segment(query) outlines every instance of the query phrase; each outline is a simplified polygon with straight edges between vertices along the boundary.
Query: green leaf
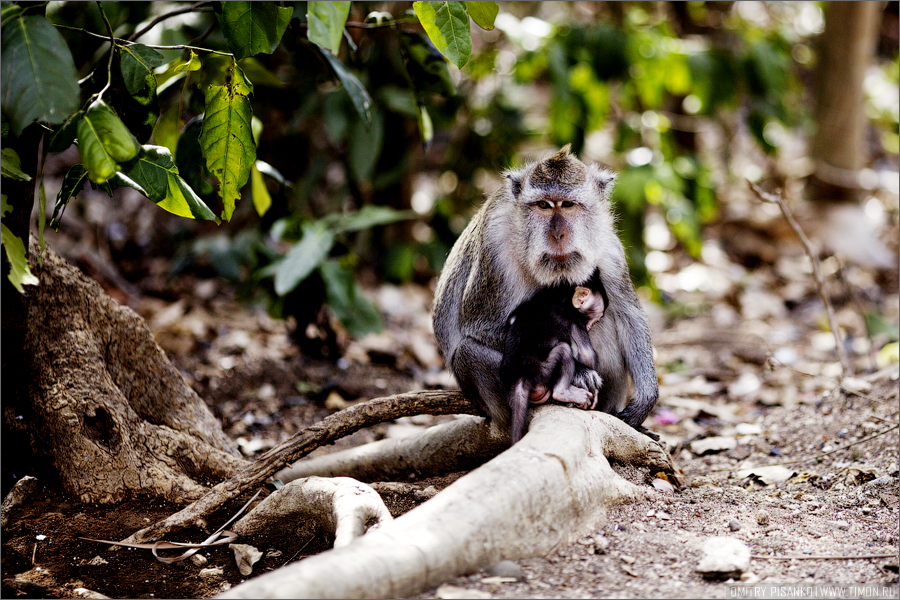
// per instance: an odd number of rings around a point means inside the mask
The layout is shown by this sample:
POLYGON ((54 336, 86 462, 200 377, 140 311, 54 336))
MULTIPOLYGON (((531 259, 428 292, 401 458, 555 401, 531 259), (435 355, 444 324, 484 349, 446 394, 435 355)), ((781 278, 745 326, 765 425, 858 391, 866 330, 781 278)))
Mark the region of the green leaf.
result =
POLYGON ((53 153, 58 153, 67 150, 75 141, 77 133, 77 125, 83 115, 83 111, 78 111, 65 121, 50 138, 49 151, 53 153))
POLYGON ((413 84, 414 89, 420 96, 422 92, 435 93, 447 97, 455 95, 456 91, 449 68, 449 63, 430 41, 426 36, 416 32, 404 32, 400 36, 400 40, 406 52, 406 67, 413 84))
POLYGON ((460 69, 469 61, 472 49, 469 17, 465 2, 432 2, 418 1, 413 4, 415 12, 427 35, 438 50, 460 69))
POLYGON ((385 134, 384 120, 380 110, 375 109, 371 114, 371 122, 367 124, 361 120, 355 119, 350 129, 348 155, 350 171, 355 181, 360 182, 372 180, 377 162, 382 150, 382 145, 385 134))
POLYGON ((339 49, 345 24, 349 15, 351 2, 310 1, 306 4, 308 8, 307 19, 308 23, 307 34, 309 40, 330 51, 336 55, 339 49))
POLYGON ((271 205, 272 201, 261 172, 260 172, 255 163, 251 170, 251 189, 254 206, 259 216, 263 216, 267 212, 271 205))
POLYGON ((101 98, 92 103, 78 123, 77 130, 79 153, 91 180, 97 184, 106 183, 120 168, 120 164, 132 160, 140 150, 139 143, 112 110, 101 98))
POLYGON ((375 333, 381 331, 382 323, 380 315, 375 305, 362 294, 355 280, 353 269, 338 260, 334 259, 325 261, 319 269, 326 288, 326 297, 328 305, 350 334, 356 337, 361 337, 369 333, 375 333))
POLYGON ((176 151, 180 135, 181 124, 179 118, 180 106, 176 103, 169 107, 159 118, 153 130, 153 140, 155 144, 169 149, 173 156, 177 156, 176 151))
POLYGON ((383 225, 410 219, 416 216, 415 212, 410 210, 401 211, 385 206, 367 205, 355 212, 331 214, 320 220, 336 233, 358 231, 376 226, 383 225))
POLYGON ((70 50, 62 36, 45 16, 31 15, 14 18, 3 24, 0 34, 0 69, 2 73, 2 110, 11 122, 13 132, 17 135, 36 119, 53 124, 61 123, 79 108, 80 92, 77 73, 70 50))
POLYGON ((222 219, 228 221, 233 213, 235 202, 240 196, 240 190, 247 181, 256 158, 256 148, 252 138, 251 120, 252 114, 249 98, 252 88, 237 65, 233 63, 224 86, 209 86, 206 93, 205 114, 199 142, 210 172, 219 180, 219 194, 223 201, 222 219))
POLYGON ((281 185, 285 187, 291 187, 292 185, 277 169, 265 161, 257 160, 254 165, 261 173, 275 180, 281 185))
POLYGON ((32 177, 22 171, 20 159, 17 153, 11 148, 3 148, 0 152, 0 176, 21 181, 31 181, 32 177))
POLYGON ((143 194, 163 209, 179 216, 193 219, 216 220, 215 215, 212 211, 180 176, 177 168, 168 149, 160 146, 146 145, 137 159, 131 163, 126 170, 116 175, 115 182, 131 187, 143 194))
POLYGON ((465 4, 469 15, 476 24, 483 29, 488 30, 494 29, 494 22, 499 10, 499 6, 497 2, 487 1, 466 1, 465 4))
POLYGON ((229 1, 217 3, 218 9, 216 15, 229 46, 236 57, 240 59, 261 53, 271 54, 278 45, 291 19, 293 8, 276 6, 273 2, 229 1))
POLYGON ((53 214, 51 219, 50 228, 57 229, 63 213, 70 199, 81 190, 87 178, 87 173, 83 165, 79 164, 70 168, 63 181, 57 196, 53 214))
POLYGON ((172 63, 173 67, 173 74, 177 74, 185 71, 189 72, 198 71, 203 67, 200 59, 192 49, 185 49, 182 53, 181 57, 172 63))
POLYGON ((200 144, 199 139, 202 132, 203 120, 202 116, 190 120, 184 127, 178 139, 176 151, 174 155, 179 172, 188 185, 201 196, 205 197, 214 193, 215 189, 207 180, 210 176, 200 144))
POLYGON ((326 259, 334 243, 334 232, 320 221, 303 224, 301 238, 281 260, 275 264, 274 290, 279 296, 283 296, 290 292, 317 267, 326 259))
POLYGON ((154 69, 164 63, 165 59, 161 54, 146 46, 139 44, 135 44, 128 46, 120 46, 120 68, 127 91, 133 95, 137 94, 148 87, 152 93, 156 92, 157 84, 154 69))
POLYGON ((434 131, 432 121, 428 112, 425 106, 417 104, 417 122, 422 140, 426 147, 430 145, 434 135, 434 131))
MULTIPOLYGON (((26 256, 25 247, 23 241, 12 233, 4 224, 0 223, 0 241, 5 249, 10 266, 9 280, 20 293, 24 293, 23 285, 36 285, 40 282, 31 272, 26 256)), ((4 215, 12 209, 7 203, 7 196, 3 195, 1 200, 2 204, 0 211, 4 215)))
POLYGON ((321 47, 319 51, 323 54, 342 83, 360 117, 368 124, 370 121, 370 112, 372 104, 372 100, 365 88, 355 75, 349 72, 341 62, 331 52, 321 47))

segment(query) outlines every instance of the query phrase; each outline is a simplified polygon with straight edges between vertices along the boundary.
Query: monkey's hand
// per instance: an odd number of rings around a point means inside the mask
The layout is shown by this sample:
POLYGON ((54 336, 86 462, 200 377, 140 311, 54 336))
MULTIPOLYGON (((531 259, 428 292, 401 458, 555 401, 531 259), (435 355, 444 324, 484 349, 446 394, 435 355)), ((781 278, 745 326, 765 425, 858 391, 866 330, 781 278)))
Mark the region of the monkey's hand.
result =
POLYGON ((593 397, 593 405, 596 405, 597 397, 599 391, 602 385, 602 377, 594 370, 578 364, 572 380, 572 385, 586 390, 593 397))

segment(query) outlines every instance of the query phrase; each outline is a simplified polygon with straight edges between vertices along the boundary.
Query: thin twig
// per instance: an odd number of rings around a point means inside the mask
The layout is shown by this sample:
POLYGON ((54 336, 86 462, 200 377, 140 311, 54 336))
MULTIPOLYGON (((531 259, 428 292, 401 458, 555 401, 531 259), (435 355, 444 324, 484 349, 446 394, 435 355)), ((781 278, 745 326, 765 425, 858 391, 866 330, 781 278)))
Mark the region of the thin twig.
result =
POLYGON ((202 1, 185 8, 177 9, 154 18, 147 26, 129 36, 128 41, 134 41, 146 33, 160 22, 170 17, 191 12, 196 12, 208 5, 212 3, 208 1, 202 1))
POLYGON ((97 4, 102 19, 106 27, 111 46, 110 49, 110 55, 108 63, 108 76, 106 84, 97 95, 98 98, 102 98, 103 94, 109 89, 111 85, 113 64, 115 52, 115 37, 111 26, 103 8, 102 2, 98 1, 97 4))
POLYGON ((777 204, 790 226, 798 236, 811 262, 814 277, 820 297, 826 309, 830 327, 835 338, 837 354, 842 368, 842 376, 852 376, 852 367, 842 342, 835 315, 826 291, 819 260, 811 243, 799 225, 786 205, 781 193, 770 194, 762 190, 751 181, 747 180, 749 187, 761 201, 777 204))

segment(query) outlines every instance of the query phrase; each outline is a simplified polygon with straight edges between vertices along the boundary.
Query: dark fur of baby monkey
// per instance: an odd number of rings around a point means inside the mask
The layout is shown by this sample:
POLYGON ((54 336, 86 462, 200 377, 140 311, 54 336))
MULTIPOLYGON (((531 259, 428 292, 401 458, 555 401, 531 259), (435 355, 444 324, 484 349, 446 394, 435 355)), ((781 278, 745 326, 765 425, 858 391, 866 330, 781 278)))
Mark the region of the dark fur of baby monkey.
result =
POLYGON ((658 399, 658 385, 653 361, 650 328, 628 272, 623 246, 616 233, 609 199, 615 175, 595 164, 585 165, 565 147, 551 157, 506 172, 504 184, 487 199, 458 239, 448 257, 437 285, 433 310, 434 329, 442 354, 465 395, 477 403, 486 416, 507 428, 512 420, 507 388, 500 377, 509 315, 521 304, 544 288, 581 285, 598 271, 609 301, 604 314, 589 333, 596 358, 593 366, 576 363, 572 383, 596 398, 595 409, 615 415, 638 430, 658 399))
POLYGON ((609 301, 597 270, 591 279, 580 286, 558 285, 540 289, 534 296, 517 307, 507 321, 507 331, 500 371, 501 381, 508 391, 508 403, 511 410, 510 438, 513 444, 519 441, 525 433, 527 410, 531 404, 541 404, 551 400, 572 404, 583 409, 592 409, 596 406, 598 393, 603 381, 596 381, 594 393, 572 384, 578 364, 596 374, 597 357, 588 332, 603 315, 609 301))

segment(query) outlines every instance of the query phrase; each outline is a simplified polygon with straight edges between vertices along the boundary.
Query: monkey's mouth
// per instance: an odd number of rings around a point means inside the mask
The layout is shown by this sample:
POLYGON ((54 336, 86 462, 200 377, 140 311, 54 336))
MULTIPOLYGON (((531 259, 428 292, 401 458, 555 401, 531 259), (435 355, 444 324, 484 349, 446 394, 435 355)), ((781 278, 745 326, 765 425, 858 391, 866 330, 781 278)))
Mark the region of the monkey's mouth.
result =
POLYGON ((554 267, 565 266, 577 261, 580 256, 578 252, 570 252, 566 253, 546 253, 543 257, 543 261, 547 266, 554 267))

